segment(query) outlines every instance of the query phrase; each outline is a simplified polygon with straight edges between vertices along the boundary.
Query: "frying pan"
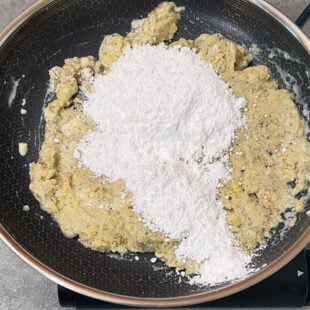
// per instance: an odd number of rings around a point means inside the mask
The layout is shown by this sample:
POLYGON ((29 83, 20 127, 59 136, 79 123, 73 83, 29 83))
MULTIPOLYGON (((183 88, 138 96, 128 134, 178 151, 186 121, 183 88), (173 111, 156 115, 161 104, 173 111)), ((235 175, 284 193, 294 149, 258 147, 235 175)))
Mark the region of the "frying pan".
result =
MULTIPOLYGON (((304 211, 298 214, 296 224, 281 238, 283 226, 279 225, 268 245, 253 262, 261 270, 237 283, 224 283, 216 287, 204 287, 194 286, 185 281, 180 282, 177 274, 159 262, 150 263, 151 253, 139 255, 139 261, 135 261, 132 253, 123 257, 100 253, 84 247, 75 239, 65 239, 58 226, 48 214, 42 211, 29 190, 29 163, 37 160, 44 133, 44 122, 42 118, 42 108, 53 98, 46 93, 49 78, 48 69, 56 65, 62 65, 64 58, 75 56, 96 55, 101 41, 104 35, 116 32, 123 34, 129 31, 131 20, 143 17, 161 1, 155 0, 56 0, 52 1, 39 1, 23 13, 0 34, 0 174, 0 216, 1 222, 0 231, 2 239, 15 253, 40 272, 57 283, 79 293, 102 300, 129 305, 160 307, 188 305, 208 301, 229 295, 251 286, 272 274, 286 264, 310 242, 310 217, 306 214, 310 209, 310 200, 306 199, 304 211), (23 157, 18 154, 18 142, 27 142, 29 147, 28 155, 23 157), (23 101, 27 106, 27 114, 21 117, 20 112, 23 101), (30 212, 22 211, 25 204, 30 206, 30 212)), ((279 83, 280 87, 295 91, 297 108, 309 124, 310 96, 310 42, 296 26, 271 6, 260 0, 176 0, 176 5, 184 5, 186 9, 179 24, 178 37, 193 38, 204 32, 211 33, 221 32, 229 39, 249 47, 255 43, 262 51, 255 56, 254 65, 263 64, 268 66, 279 83)))

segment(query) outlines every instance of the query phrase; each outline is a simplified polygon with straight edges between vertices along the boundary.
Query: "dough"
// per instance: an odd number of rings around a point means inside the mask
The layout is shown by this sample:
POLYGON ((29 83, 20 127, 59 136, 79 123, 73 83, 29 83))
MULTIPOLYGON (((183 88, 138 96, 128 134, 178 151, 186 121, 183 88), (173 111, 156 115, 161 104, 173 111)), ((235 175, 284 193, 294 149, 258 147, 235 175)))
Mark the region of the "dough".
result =
MULTIPOLYGON (((110 184, 105 178, 98 178, 89 170, 81 166, 73 156, 76 145, 87 131, 95 128, 94 122, 83 114, 82 102, 76 94, 80 91, 91 91, 91 80, 96 74, 108 73, 112 65, 122 54, 124 47, 139 44, 156 44, 172 38, 177 30, 177 23, 184 8, 179 8, 172 2, 164 2, 148 15, 146 19, 135 21, 133 30, 125 38, 117 33, 105 37, 99 51, 99 61, 92 56, 66 59, 63 67, 55 67, 50 70, 51 84, 55 86, 57 99, 50 103, 44 112, 46 123, 45 139, 40 152, 39 160, 31 165, 30 173, 31 181, 30 188, 44 210, 51 214, 58 223, 65 236, 71 238, 78 236, 81 243, 95 250, 124 253, 128 251, 137 252, 154 251, 157 257, 170 266, 186 270, 187 274, 193 274, 197 269, 197 264, 192 260, 181 261, 176 259, 174 250, 179 240, 171 240, 161 233, 151 231, 142 224, 139 214, 133 212, 129 197, 120 196, 124 185, 121 180, 110 184)), ((221 34, 203 34, 194 40, 181 39, 171 44, 184 45, 195 48, 199 57, 212 63, 222 77, 231 87, 236 95, 247 97, 247 108, 244 112, 248 119, 247 129, 238 133, 230 155, 230 164, 232 168, 232 179, 220 189, 218 199, 222 200, 227 213, 227 220, 236 236, 237 243, 250 253, 270 235, 270 230, 278 225, 281 213, 290 208, 298 211, 303 208, 303 200, 298 193, 307 188, 307 180, 310 168, 309 146, 305 139, 305 122, 300 118, 291 94, 285 90, 279 90, 268 69, 263 66, 247 67, 253 56, 244 48, 226 39, 221 34)))

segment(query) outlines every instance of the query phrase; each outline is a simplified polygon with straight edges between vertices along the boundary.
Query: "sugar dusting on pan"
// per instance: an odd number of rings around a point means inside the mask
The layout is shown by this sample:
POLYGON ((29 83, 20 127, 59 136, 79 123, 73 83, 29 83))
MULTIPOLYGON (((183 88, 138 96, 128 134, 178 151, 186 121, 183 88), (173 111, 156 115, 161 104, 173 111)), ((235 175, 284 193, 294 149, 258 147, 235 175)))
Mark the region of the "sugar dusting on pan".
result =
POLYGON ((53 85, 49 83, 48 83, 44 98, 43 102, 43 106, 42 106, 40 118, 38 128, 34 133, 34 143, 35 147, 40 147, 42 143, 42 139, 41 141, 44 131, 44 110, 47 105, 55 98, 55 90, 53 85))
MULTIPOLYGON (((29 143, 33 140, 34 147, 39 148, 42 143, 42 134, 44 131, 44 108, 52 101, 55 96, 55 90, 53 86, 49 83, 48 83, 44 97, 43 104, 37 129, 32 133, 28 132, 28 141, 19 141, 18 146, 19 154, 24 157, 28 154, 28 147, 29 143)), ((13 85, 12 90, 10 94, 9 101, 9 106, 11 106, 14 101, 16 97, 17 89, 22 78, 25 78, 24 74, 21 78, 16 80, 12 77, 13 85)), ((24 97, 20 102, 20 111, 22 127, 24 127, 24 116, 25 118, 28 112, 26 108, 28 97, 24 97)))
POLYGON ((17 91, 21 78, 15 80, 15 78, 13 77, 11 77, 12 87, 12 89, 8 98, 8 106, 11 107, 16 97, 17 91))

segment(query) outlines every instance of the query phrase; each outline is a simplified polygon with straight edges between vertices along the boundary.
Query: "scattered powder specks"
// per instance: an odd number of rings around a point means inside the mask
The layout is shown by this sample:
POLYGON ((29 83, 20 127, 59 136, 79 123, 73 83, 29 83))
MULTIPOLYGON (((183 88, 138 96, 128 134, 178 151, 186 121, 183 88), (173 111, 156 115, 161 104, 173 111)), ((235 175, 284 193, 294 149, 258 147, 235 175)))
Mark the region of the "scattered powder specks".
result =
POLYGON ((93 118, 99 126, 97 131, 87 133, 76 148, 75 156, 98 176, 105 175, 112 181, 122 178, 125 182, 127 190, 133 193, 133 209, 140 214, 145 225, 156 231, 164 232, 168 238, 175 238, 181 241, 175 252, 179 259, 191 258, 200 263, 200 275, 193 278, 193 283, 214 284, 243 277, 248 273, 246 266, 250 261, 250 257, 234 246, 234 238, 227 225, 222 203, 216 199, 221 180, 225 181, 229 179, 229 172, 226 166, 228 159, 227 152, 231 146, 235 135, 235 130, 243 127, 246 121, 239 109, 246 107, 245 99, 235 97, 230 89, 218 76, 209 63, 200 60, 195 52, 185 47, 175 47, 167 49, 165 45, 153 46, 144 45, 126 49, 124 55, 114 64, 110 73, 96 78, 94 82, 94 91, 84 105, 84 112, 93 118))

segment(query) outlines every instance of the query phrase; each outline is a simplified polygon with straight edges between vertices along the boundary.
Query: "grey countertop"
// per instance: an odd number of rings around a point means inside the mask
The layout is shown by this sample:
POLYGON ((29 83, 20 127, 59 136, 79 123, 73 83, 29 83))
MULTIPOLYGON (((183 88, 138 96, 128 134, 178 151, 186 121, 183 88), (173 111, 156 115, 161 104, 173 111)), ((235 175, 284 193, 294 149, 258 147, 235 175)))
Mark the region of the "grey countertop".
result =
MULTIPOLYGON (((25 310, 48 309, 62 309, 59 305, 57 299, 57 289, 55 284, 31 268, 18 257, 0 240, 0 309, 10 310, 21 309, 25 310)), ((33 0, 0 0, 0 30, 24 9, 36 1, 33 0)), ((310 4, 310 0, 267 0, 272 4, 278 8, 289 17, 294 21, 305 7, 310 4)), ((306 34, 310 37, 310 23, 309 20, 303 29, 306 34)))

